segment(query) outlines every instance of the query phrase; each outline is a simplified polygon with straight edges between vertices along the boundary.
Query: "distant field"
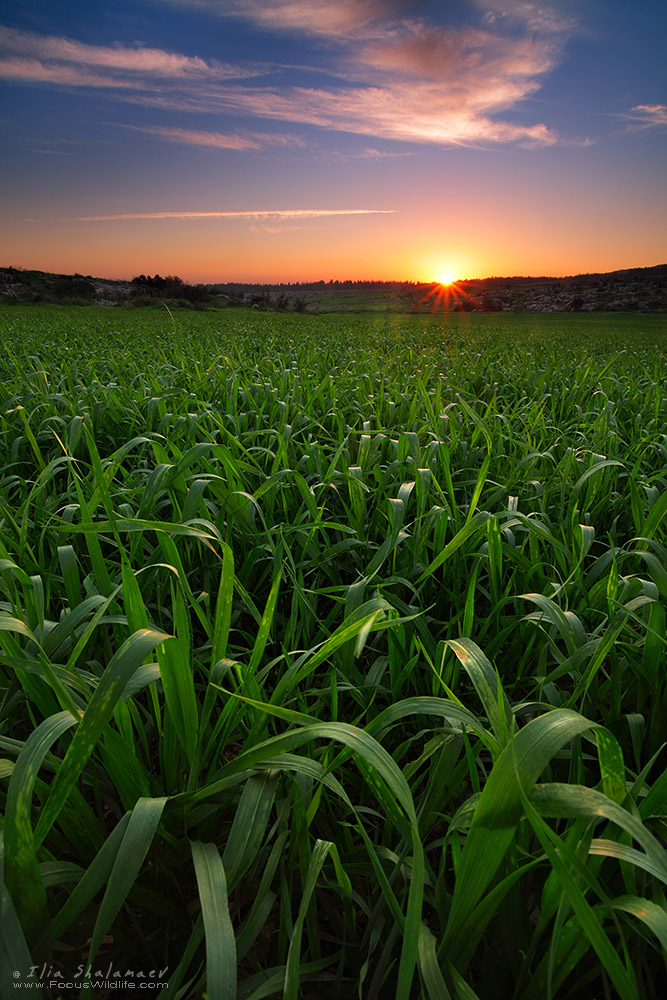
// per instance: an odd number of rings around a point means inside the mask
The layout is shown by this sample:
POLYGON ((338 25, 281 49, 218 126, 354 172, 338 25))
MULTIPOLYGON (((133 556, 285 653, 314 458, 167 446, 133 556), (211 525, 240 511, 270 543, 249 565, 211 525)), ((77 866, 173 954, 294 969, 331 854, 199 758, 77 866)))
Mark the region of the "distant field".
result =
MULTIPOLYGON (((667 324, 665 316, 620 314, 295 315, 231 309, 209 312, 0 305, 0 583, 0 794, 4 819, 0 998, 15 996, 11 974, 45 964, 70 981, 79 968, 160 971, 172 997, 475 1000, 614 997, 659 1000, 667 945, 667 778, 664 743, 667 714, 667 324)), ((44 996, 71 996, 54 985, 44 996)))

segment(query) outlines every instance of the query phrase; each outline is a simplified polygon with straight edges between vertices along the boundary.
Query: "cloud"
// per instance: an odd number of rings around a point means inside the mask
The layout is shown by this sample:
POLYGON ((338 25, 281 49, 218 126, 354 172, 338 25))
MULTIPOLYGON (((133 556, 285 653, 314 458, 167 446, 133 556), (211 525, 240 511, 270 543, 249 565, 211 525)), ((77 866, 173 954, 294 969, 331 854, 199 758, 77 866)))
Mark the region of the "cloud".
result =
POLYGON ((516 24, 520 24, 532 32, 556 34, 564 33, 568 34, 575 30, 578 24, 576 19, 566 14, 554 6, 546 6, 540 3, 533 3, 528 0, 474 0, 475 5, 484 11, 484 23, 498 27, 516 24))
POLYGON ((227 0, 223 3, 218 0, 165 0, 170 4, 182 7, 204 10, 222 17, 231 17, 248 20, 265 29, 305 33, 321 37, 345 39, 355 37, 361 29, 368 32, 371 24, 395 13, 399 5, 381 0, 227 0))
POLYGON ((56 36, 45 36, 0 26, 0 77, 24 82, 53 83, 74 86, 133 88, 144 86, 147 79, 175 82, 185 85, 206 80, 219 80, 237 79, 257 75, 258 67, 241 68, 228 64, 142 46, 95 46, 56 36), (107 70, 107 75, 100 75, 99 69, 107 70))
MULTIPOLYGON (((246 20, 264 29, 284 32, 303 33, 341 41, 390 35, 408 25, 421 23, 420 19, 402 14, 402 10, 413 12, 419 6, 409 0, 157 0, 168 5, 199 10, 224 18, 234 18, 246 20)), ((576 28, 578 21, 555 7, 523 0, 470 0, 472 6, 482 9, 484 23, 495 27, 512 28, 518 25, 530 33, 569 34, 576 28)))
POLYGON ((276 218, 285 220, 294 219, 307 219, 323 217, 380 214, 393 214, 395 210, 391 209, 283 209, 277 210, 260 209, 240 211, 197 211, 137 213, 76 217, 67 221, 86 222, 180 219, 184 220, 217 219, 246 219, 259 220, 276 218))
POLYGON ((127 128, 153 135, 164 140, 180 144, 193 146, 244 151, 257 150, 275 146, 305 146, 304 140, 298 136, 287 133, 224 133, 155 126, 149 126, 141 127, 128 125, 127 128))
MULTIPOLYGON (((266 64, 236 66, 145 46, 93 46, 68 39, 6 29, 0 31, 0 74, 13 81, 97 88, 115 88, 115 99, 182 114, 178 127, 145 126, 143 130, 163 140, 208 148, 251 150, 280 145, 288 147, 306 143, 292 134, 279 135, 251 127, 207 131, 188 128, 187 116, 195 112, 309 126, 391 141, 445 145, 477 145, 516 142, 534 147, 558 142, 558 134, 544 122, 519 124, 497 117, 514 109, 541 88, 542 78, 562 60, 563 47, 574 22, 553 9, 521 0, 474 0, 486 11, 477 24, 450 29, 413 16, 401 16, 398 4, 373 0, 161 0, 230 17, 243 18, 264 29, 319 36, 336 43, 328 85, 316 87, 287 85, 282 74, 269 86, 247 85, 247 79, 269 72, 266 64)), ((320 59, 316 66, 321 74, 327 71, 320 59)))
POLYGON ((52 63, 44 63, 36 59, 24 58, 0 58, 0 78, 21 83, 49 83, 66 86, 98 88, 123 88, 136 86, 133 82, 110 76, 105 76, 90 70, 73 65, 67 65, 52 63))
POLYGON ((415 25, 412 30, 385 42, 367 44, 360 55, 364 63, 377 68, 385 74, 400 75, 407 79, 430 80, 459 93, 481 93, 485 104, 491 91, 498 93, 497 104, 502 105, 508 100, 507 85, 513 84, 509 100, 516 101, 524 94, 539 86, 539 77, 553 68, 560 58, 560 37, 502 36, 484 29, 470 28, 451 30, 429 25, 415 25))
POLYGON ((155 48, 114 46, 106 47, 86 44, 61 37, 43 36, 8 28, 0 28, 0 45, 6 52, 19 54, 23 57, 33 57, 52 61, 105 67, 167 76, 206 75, 210 74, 210 66, 202 59, 163 51, 155 48))
POLYGON ((216 99, 219 109, 270 119, 317 126, 327 129, 402 141, 455 145, 518 141, 539 145, 553 144, 558 137, 542 123, 525 126, 495 120, 481 113, 482 109, 495 110, 499 102, 509 106, 521 91, 507 82, 502 95, 491 87, 485 97, 482 87, 471 95, 460 92, 448 92, 429 82, 418 81, 398 83, 382 87, 354 87, 331 90, 292 88, 281 91, 266 88, 230 89, 216 99))
POLYGON ((338 56, 339 78, 334 86, 317 88, 276 86, 247 88, 234 85, 200 91, 195 100, 197 109, 246 115, 403 142, 450 145, 518 142, 534 146, 555 144, 559 137, 543 122, 521 125, 495 119, 495 114, 512 109, 540 89, 542 78, 561 61, 564 42, 575 23, 554 10, 519 0, 491 0, 481 24, 454 29, 435 25, 424 19, 400 16, 398 5, 366 0, 227 0, 222 4, 213 0, 170 0, 226 16, 242 17, 263 28, 317 34, 340 42, 338 56))
POLYGON ((643 104, 632 107, 632 113, 620 116, 632 123, 631 127, 635 130, 667 126, 667 106, 659 104, 643 104))
POLYGON ((359 158, 376 160, 401 157, 412 156, 412 152, 408 151, 383 151, 370 147, 365 147, 360 153, 356 154, 359 158))

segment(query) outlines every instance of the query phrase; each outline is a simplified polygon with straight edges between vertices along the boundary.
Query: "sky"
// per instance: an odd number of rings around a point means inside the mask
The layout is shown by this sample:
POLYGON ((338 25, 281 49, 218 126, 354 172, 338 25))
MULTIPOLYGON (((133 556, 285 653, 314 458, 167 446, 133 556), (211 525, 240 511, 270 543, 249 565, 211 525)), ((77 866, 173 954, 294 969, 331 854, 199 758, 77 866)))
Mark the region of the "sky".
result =
POLYGON ((569 275, 667 263, 667 4, 660 0, 557 0, 547 6, 531 0, 252 0, 25 0, 0 3, 0 265, 128 279, 140 273, 176 274, 189 282, 265 282, 361 279, 429 281, 502 275, 569 275))

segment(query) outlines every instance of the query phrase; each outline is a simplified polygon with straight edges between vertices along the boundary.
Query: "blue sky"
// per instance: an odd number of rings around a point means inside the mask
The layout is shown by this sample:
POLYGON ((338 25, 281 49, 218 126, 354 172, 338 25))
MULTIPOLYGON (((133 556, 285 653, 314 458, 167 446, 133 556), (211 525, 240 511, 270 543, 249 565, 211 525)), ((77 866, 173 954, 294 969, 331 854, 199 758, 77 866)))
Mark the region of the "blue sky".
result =
POLYGON ((141 272, 177 273, 190 280, 300 280, 357 277, 430 279, 447 270, 462 277, 489 274, 564 274, 663 263, 667 228, 666 169, 667 102, 664 51, 667 35, 667 5, 656 2, 559 2, 548 5, 517 0, 450 0, 447 4, 366 0, 140 0, 109 4, 26 0, 19 6, 4 5, 0 19, 0 82, 2 86, 2 264, 126 277, 141 272))

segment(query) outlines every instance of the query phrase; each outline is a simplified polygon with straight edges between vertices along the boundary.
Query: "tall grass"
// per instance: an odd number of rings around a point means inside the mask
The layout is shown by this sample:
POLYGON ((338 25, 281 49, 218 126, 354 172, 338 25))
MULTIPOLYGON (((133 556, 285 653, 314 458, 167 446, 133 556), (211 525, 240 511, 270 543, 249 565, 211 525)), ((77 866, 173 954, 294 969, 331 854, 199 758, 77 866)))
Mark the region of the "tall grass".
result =
POLYGON ((667 778, 665 773, 667 542, 667 405, 664 396, 666 330, 662 317, 468 317, 448 320, 272 316, 243 313, 176 316, 12 307, 3 310, 0 518, 0 778, 4 814, 0 973, 1 997, 15 995, 13 974, 45 963, 66 975, 79 967, 166 971, 161 995, 175 997, 488 998, 592 997, 658 998, 665 971, 667 778))

